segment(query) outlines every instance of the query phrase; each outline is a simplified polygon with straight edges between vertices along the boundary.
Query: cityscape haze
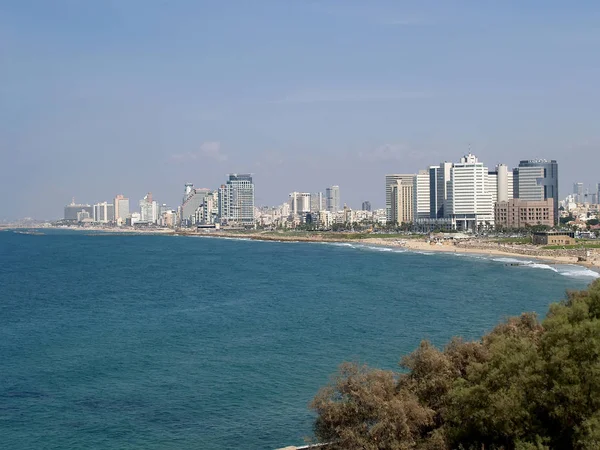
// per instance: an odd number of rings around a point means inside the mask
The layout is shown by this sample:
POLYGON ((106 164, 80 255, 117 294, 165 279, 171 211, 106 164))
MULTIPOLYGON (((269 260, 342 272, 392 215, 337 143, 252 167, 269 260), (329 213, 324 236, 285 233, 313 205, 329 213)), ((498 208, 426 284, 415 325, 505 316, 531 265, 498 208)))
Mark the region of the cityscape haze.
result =
POLYGON ((133 210, 149 190, 165 205, 180 206, 181 186, 186 182, 218 188, 229 173, 252 172, 256 184, 255 205, 277 205, 292 191, 321 192, 333 183, 341 187, 341 203, 358 210, 366 197, 375 209, 385 207, 381 178, 388 173, 414 174, 430 165, 471 151, 492 170, 498 163, 542 158, 561 162, 559 199, 569 194, 574 183, 582 183, 591 200, 597 193, 600 147, 597 76, 594 54, 598 53, 599 8, 595 2, 580 2, 575 9, 564 3, 548 2, 455 5, 389 1, 265 2, 74 2, 63 0, 33 3, 8 0, 0 8, 3 71, 0 110, 0 190, 11 195, 2 196, 0 220, 23 218, 58 219, 73 196, 92 207, 107 200, 111 205, 117 192, 130 199, 128 208, 133 210))

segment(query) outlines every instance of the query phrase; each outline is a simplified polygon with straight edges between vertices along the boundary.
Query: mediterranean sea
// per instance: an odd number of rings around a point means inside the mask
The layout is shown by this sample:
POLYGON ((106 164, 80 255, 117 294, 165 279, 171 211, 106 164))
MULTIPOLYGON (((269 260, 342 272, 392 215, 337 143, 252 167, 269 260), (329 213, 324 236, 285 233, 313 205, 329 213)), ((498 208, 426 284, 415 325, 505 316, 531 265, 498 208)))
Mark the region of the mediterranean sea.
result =
POLYGON ((350 244, 287 243, 167 236, 96 234, 81 232, 45 231, 46 235, 29 235, 0 231, 0 447, 11 449, 225 449, 229 448, 266 449, 303 444, 303 437, 310 435, 313 417, 306 405, 342 362, 352 360, 383 368, 396 368, 400 357, 415 348, 423 338, 441 346, 456 334, 476 340, 505 317, 529 310, 544 315, 550 302, 563 299, 566 289, 582 289, 599 274, 579 266, 551 266, 541 263, 510 267, 511 258, 451 254, 411 253, 398 249, 350 244))

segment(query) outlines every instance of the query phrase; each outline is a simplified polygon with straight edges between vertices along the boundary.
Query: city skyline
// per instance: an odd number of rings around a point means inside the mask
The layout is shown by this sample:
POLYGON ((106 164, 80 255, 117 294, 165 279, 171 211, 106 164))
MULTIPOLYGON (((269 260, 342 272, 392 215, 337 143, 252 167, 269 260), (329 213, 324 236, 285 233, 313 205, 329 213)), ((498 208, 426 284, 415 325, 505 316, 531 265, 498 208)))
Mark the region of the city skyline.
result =
POLYGON ((182 184, 189 181, 198 186, 217 187, 228 172, 253 173, 256 181, 256 205, 277 205, 292 191, 319 192, 326 186, 340 185, 343 202, 357 209, 367 199, 377 209, 384 205, 380 179, 386 173, 416 173, 423 168, 471 151, 491 168, 502 162, 514 169, 520 159, 555 159, 561 164, 559 198, 564 198, 578 181, 594 193, 599 155, 597 68, 592 57, 599 49, 600 6, 593 2, 580 2, 576 8, 557 2, 488 5, 382 1, 369 3, 347 0, 284 3, 268 0, 260 3, 156 2, 23 2, 8 0, 0 8, 3 71, 0 110, 0 191, 8 193, 0 202, 0 219, 36 218, 54 219, 73 196, 84 204, 110 201, 119 192, 136 202, 149 191, 171 206, 179 203, 182 184))

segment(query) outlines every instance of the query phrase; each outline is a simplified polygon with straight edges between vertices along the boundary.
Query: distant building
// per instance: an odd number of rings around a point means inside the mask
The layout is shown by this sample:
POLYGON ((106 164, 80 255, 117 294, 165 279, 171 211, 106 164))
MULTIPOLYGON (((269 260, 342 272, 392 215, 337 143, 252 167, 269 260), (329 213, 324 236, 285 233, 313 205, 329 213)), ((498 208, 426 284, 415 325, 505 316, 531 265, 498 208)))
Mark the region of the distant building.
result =
POLYGON ((584 201, 584 184, 580 182, 578 183, 574 183, 573 188, 573 193, 575 197, 575 201, 578 203, 583 203, 584 201))
POLYGON ((311 211, 311 193, 293 192, 289 194, 290 214, 299 215, 305 215, 311 211))
POLYGON ((64 220, 71 221, 79 221, 78 214, 82 212, 87 212, 87 218, 93 217, 93 207, 88 204, 76 204, 73 198, 72 202, 64 207, 64 220))
POLYGON ((426 219, 430 217, 430 176, 427 170, 422 170, 414 176, 413 181, 413 221, 417 221, 421 219, 426 219))
POLYGON ((365 211, 371 212, 371 205, 370 201, 364 201, 362 204, 362 210, 365 211))
POLYGON ((527 201, 519 199, 511 199, 507 201, 497 202, 495 205, 495 225, 510 228, 522 228, 529 226, 542 225, 552 227, 554 224, 554 206, 553 199, 548 199, 540 201, 527 201))
POLYGON ((105 223, 114 222, 114 205, 110 204, 105 201, 105 202, 95 204, 93 207, 93 216, 94 222, 105 223))
POLYGON ((229 178, 227 182, 219 188, 219 217, 222 224, 234 225, 248 227, 255 227, 254 208, 254 184, 251 174, 229 174, 229 178))
POLYGON ((413 178, 404 180, 400 179, 391 185, 391 223, 401 224, 404 223, 413 223, 413 178))
POLYGON ((501 202, 505 202, 513 198, 514 198, 513 187, 513 172, 504 164, 499 164, 494 171, 488 171, 488 190, 492 196, 492 203, 501 202))
POLYGON ((450 180, 445 209, 445 216, 451 218, 453 228, 460 230, 474 230, 481 226, 494 226, 494 206, 492 202, 492 195, 489 191, 488 176, 488 169, 473 154, 469 153, 463 157, 459 163, 453 164, 450 173, 450 180))
POLYGON ((326 206, 325 197, 322 192, 318 192, 316 193, 312 193, 310 197, 311 206, 310 208, 311 212, 313 212, 317 213, 326 209, 326 206))
POLYGON ((153 224, 156 224, 158 220, 158 206, 157 201, 153 200, 152 193, 149 191, 139 203, 140 209, 141 222, 145 222, 153 224))
POLYGON ((206 196, 213 193, 210 189, 202 188, 194 188, 193 183, 185 183, 184 192, 182 203, 180 210, 181 215, 180 220, 182 226, 193 226, 196 222, 196 213, 198 209, 204 202, 206 196))
POLYGON ((129 199, 124 197, 124 196, 120 194, 115 197, 113 205, 114 205, 114 210, 115 222, 119 224, 120 223, 125 223, 126 218, 129 216, 129 199))
POLYGON ((397 222, 396 218, 392 215, 392 186, 396 185, 398 181, 403 181, 404 184, 413 183, 414 174, 386 174, 385 177, 386 201, 386 219, 388 223, 395 223, 397 222))
POLYGON ((533 244, 538 245, 574 245, 575 243, 574 232, 547 231, 549 232, 538 232, 534 233, 532 238, 533 244))
POLYGON ((554 160, 521 160, 517 169, 513 169, 515 191, 513 197, 528 201, 541 201, 549 198, 553 199, 554 215, 554 225, 558 224, 558 163, 554 160))
POLYGON ((326 207, 327 211, 334 213, 340 211, 340 189, 338 185, 334 185, 326 189, 326 207))

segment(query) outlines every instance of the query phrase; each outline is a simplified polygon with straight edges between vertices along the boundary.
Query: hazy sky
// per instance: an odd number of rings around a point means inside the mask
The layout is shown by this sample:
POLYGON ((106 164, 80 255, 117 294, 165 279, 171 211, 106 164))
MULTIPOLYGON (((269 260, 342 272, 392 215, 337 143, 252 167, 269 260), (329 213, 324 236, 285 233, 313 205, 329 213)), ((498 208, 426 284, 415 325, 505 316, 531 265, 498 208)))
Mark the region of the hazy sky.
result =
POLYGON ((376 207, 384 206, 384 173, 413 172, 444 160, 457 161, 469 148, 491 168, 500 161, 514 167, 520 159, 551 158, 559 160, 561 195, 571 192, 573 182, 600 183, 600 1, 512 1, 492 2, 428 1, 276 0, 153 1, 147 0, 2 0, 0 10, 0 219, 17 217, 58 218, 71 197, 86 204, 111 199, 119 192, 129 196, 133 205, 149 190, 158 201, 178 206, 185 182, 216 189, 230 172, 254 172, 257 204, 282 204, 290 191, 323 191, 327 185, 340 184, 342 202, 357 208, 366 199, 376 207))

